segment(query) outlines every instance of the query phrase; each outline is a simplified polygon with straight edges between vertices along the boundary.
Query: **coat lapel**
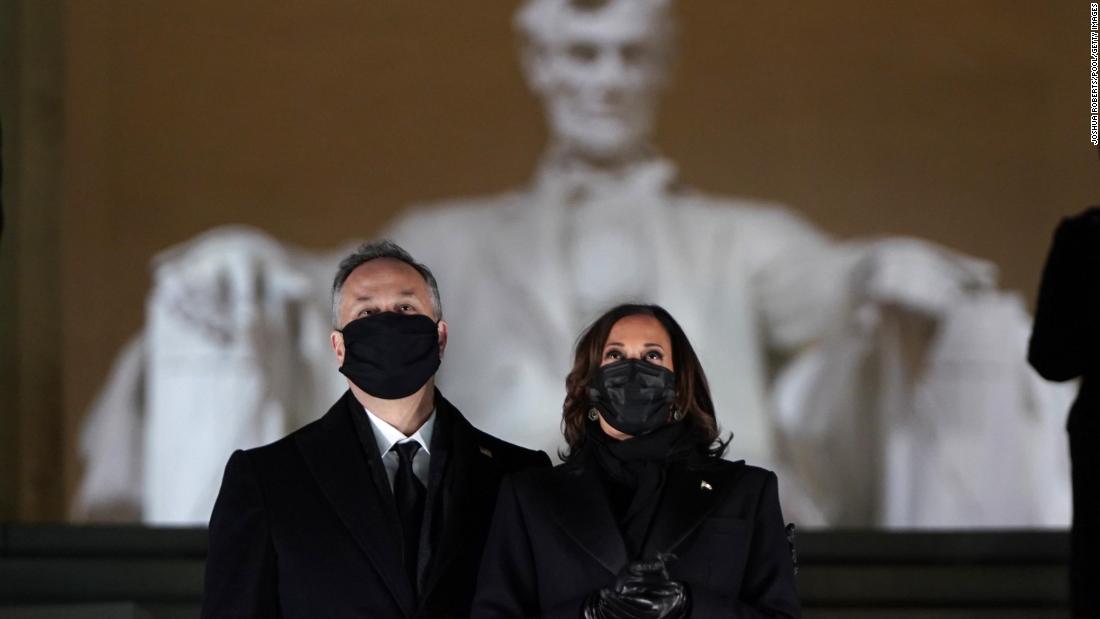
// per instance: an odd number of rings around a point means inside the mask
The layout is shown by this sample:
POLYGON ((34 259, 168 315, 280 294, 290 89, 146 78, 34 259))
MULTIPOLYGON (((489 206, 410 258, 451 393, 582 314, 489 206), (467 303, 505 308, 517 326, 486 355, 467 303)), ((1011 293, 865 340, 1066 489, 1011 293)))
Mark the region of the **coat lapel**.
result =
POLYGON ((670 468, 661 501, 653 520, 643 551, 643 556, 652 557, 659 553, 673 552, 703 521, 729 491, 743 470, 744 462, 739 460, 731 465, 701 469, 674 467, 670 468))
MULTIPOLYGON (((437 391, 436 408, 440 423, 446 418, 445 425, 449 439, 444 452, 446 460, 440 462, 440 469, 433 474, 433 479, 442 486, 438 489, 439 507, 435 514, 442 519, 437 544, 434 548, 423 579, 423 598, 427 598, 438 584, 450 565, 460 553, 466 542, 467 531, 473 528, 470 518, 479 511, 479 504, 489 504, 488 517, 492 514, 492 497, 484 496, 487 489, 497 489, 500 473, 493 469, 489 460, 493 456, 477 442, 472 427, 456 408, 437 391)), ((437 464, 433 453, 433 470, 437 464)))
POLYGON ((552 514, 558 525, 589 554, 613 574, 618 574, 628 560, 625 544, 602 485, 596 474, 585 467, 580 469, 559 469, 547 479, 545 512, 552 514))
MULTIPOLYGON (((457 552, 462 533, 461 521, 466 511, 455 501, 463 499, 464 491, 460 482, 466 479, 467 458, 462 442, 458 438, 465 421, 454 407, 437 390, 435 396, 436 418, 436 428, 434 432, 429 491, 432 525, 428 529, 438 529, 439 533, 433 545, 429 545, 426 565, 422 564, 421 585, 422 598, 427 600, 447 565, 457 552)), ((421 547, 423 553, 425 546, 422 538, 421 547)))
POLYGON ((371 458, 366 457, 357 437, 352 415, 362 410, 351 393, 347 392, 322 419, 314 432, 299 433, 296 438, 297 447, 316 482, 338 516, 380 575, 398 604, 410 616, 416 605, 414 594, 403 568, 400 545, 394 541, 402 538, 385 497, 381 495, 373 478, 376 469, 382 466, 376 454, 371 458))

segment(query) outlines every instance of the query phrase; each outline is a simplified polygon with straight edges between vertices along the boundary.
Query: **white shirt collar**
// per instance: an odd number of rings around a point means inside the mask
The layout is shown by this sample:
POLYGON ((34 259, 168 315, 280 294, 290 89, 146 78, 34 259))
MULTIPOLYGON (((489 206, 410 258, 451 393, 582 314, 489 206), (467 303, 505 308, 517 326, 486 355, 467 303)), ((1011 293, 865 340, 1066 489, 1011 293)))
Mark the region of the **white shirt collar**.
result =
POLYGON ((373 433, 381 456, 385 456, 390 450, 394 444, 408 440, 414 440, 420 444, 422 450, 430 455, 431 440, 435 419, 435 411, 434 407, 427 419, 416 432, 407 437, 399 430, 364 407, 366 413, 373 427, 373 433))

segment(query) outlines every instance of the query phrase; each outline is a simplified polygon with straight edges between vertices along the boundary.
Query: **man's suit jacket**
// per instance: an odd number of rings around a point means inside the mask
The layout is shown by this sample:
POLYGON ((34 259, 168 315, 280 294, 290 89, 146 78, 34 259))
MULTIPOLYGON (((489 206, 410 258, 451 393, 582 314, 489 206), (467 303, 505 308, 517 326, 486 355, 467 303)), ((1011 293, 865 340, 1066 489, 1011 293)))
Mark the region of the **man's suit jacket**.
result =
MULTIPOLYGON (((694 618, 800 617, 800 609, 790 551, 778 501, 776 476, 771 472, 739 462, 716 461, 706 469, 671 468, 642 555, 649 559, 659 552, 673 552, 677 557, 669 568, 671 579, 687 583, 691 593, 694 618)), ((482 619, 505 617, 577 619, 584 599, 595 590, 611 586, 629 557, 598 474, 590 465, 522 472, 508 479, 502 487, 479 578, 473 616, 482 619)))
POLYGON ((507 474, 527 467, 550 466, 546 454, 519 448, 477 430, 436 391, 436 425, 433 433, 424 538, 431 540, 431 561, 422 561, 418 597, 403 566, 400 525, 385 472, 363 408, 349 391, 321 418, 271 445, 232 454, 211 519, 203 618, 230 617, 367 617, 372 618, 467 617, 477 571, 501 479, 507 474))

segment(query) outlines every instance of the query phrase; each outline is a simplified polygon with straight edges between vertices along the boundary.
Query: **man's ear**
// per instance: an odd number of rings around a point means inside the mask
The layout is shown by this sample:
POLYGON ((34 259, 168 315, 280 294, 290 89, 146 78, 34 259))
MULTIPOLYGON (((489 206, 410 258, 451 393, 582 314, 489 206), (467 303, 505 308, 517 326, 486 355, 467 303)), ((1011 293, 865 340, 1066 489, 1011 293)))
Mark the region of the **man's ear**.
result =
POLYGON ((443 357, 447 342, 448 334, 448 325, 444 320, 440 319, 437 325, 437 330, 439 341, 440 358, 442 359, 443 357))
POLYGON ((342 367, 345 357, 345 349, 343 336, 341 332, 333 330, 330 335, 330 341, 332 348, 339 363, 342 367))

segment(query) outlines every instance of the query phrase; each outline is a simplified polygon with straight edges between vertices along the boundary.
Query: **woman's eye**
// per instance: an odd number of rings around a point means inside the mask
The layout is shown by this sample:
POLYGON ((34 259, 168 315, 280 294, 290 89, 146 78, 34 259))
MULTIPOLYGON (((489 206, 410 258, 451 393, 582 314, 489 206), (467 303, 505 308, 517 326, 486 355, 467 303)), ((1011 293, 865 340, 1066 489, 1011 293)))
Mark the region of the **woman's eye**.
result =
POLYGON ((399 307, 400 311, 405 312, 410 312, 414 310, 413 306, 412 306, 408 304, 404 304, 399 307))
POLYGON ((368 309, 362 309, 358 314, 359 317, 367 316, 371 315, 376 312, 374 311, 376 310, 368 309))
POLYGON ((617 350, 610 350, 605 353, 605 359, 617 360, 621 358, 621 352, 617 350))
POLYGON ((653 361, 660 361, 664 359, 664 355, 658 351, 649 351, 646 355, 646 359, 653 361))

